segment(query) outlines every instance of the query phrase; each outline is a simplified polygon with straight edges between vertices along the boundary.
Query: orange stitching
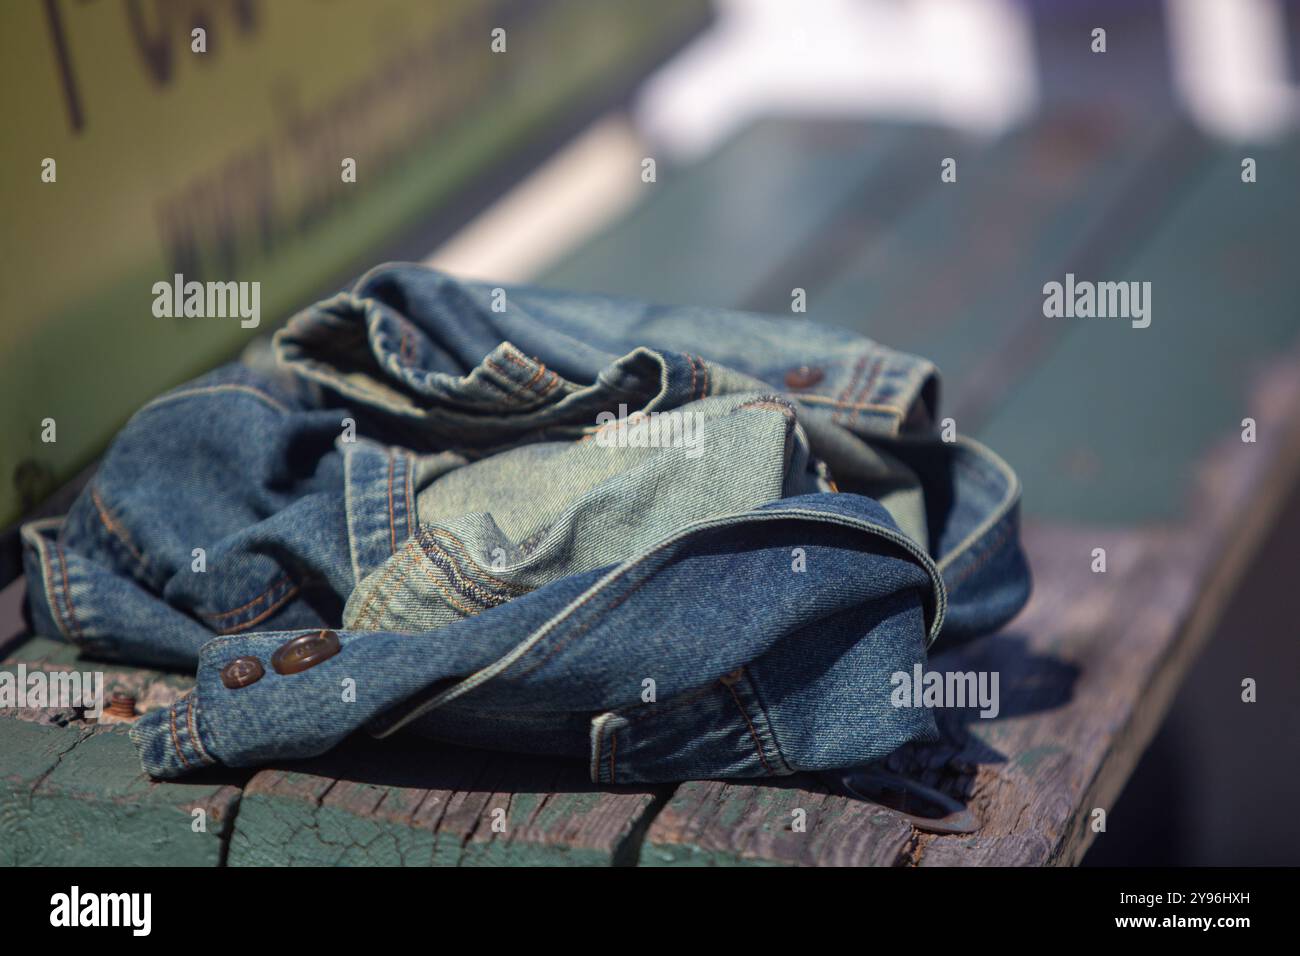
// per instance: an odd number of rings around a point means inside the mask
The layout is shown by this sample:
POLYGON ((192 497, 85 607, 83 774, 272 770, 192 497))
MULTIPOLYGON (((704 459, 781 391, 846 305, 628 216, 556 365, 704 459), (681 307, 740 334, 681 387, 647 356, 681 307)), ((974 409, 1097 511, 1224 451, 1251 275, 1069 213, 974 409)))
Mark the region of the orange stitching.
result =
MULTIPOLYGON (((397 564, 398 574, 392 583, 394 588, 406 578, 410 570, 409 566, 416 552, 414 549, 406 548, 404 552, 404 557, 397 564)), ((381 592, 377 591, 375 595, 382 598, 380 605, 372 610, 371 625, 376 626, 381 613, 386 613, 389 609, 389 600, 392 592, 387 591, 381 592)))
POLYGON ((294 585, 277 601, 251 620, 229 627, 216 629, 218 634, 227 635, 238 633, 254 626, 273 614, 282 607, 298 593, 300 589, 298 585, 294 585))
POLYGON ((60 628, 64 636, 71 640, 73 636, 65 617, 63 610, 59 605, 56 593, 51 589, 54 585, 54 577, 52 565, 50 561, 48 543, 43 547, 37 546, 42 556, 42 563, 45 570, 45 589, 47 601, 53 611, 56 619, 56 623, 60 628))
POLYGON ((91 487, 91 496, 104 527, 112 534, 119 539, 142 566, 148 566, 140 552, 135 548, 128 535, 109 513, 98 492, 97 488, 91 487))
POLYGON ((697 373, 694 355, 687 354, 691 371, 691 388, 690 392, 691 400, 695 400, 696 396, 697 380, 697 373))
POLYGON ((409 540, 412 535, 411 523, 415 508, 413 493, 413 467, 414 455, 407 453, 404 467, 405 481, 405 497, 406 507, 405 520, 406 536, 409 540))
POLYGON ((1005 521, 1003 528, 992 542, 986 545, 984 552, 973 562, 965 568, 947 584, 949 591, 953 591, 968 579, 998 553, 998 549, 1002 546, 1010 535, 1012 530, 1012 525, 1011 521, 1005 521))
POLYGON ((447 560, 451 568, 446 572, 449 584, 457 588, 462 595, 476 599, 490 607, 504 603, 511 599, 506 596, 493 593, 490 589, 475 580, 467 574, 454 555, 431 540, 428 545, 447 560))
POLYGON ((727 683, 726 686, 745 720, 755 744, 760 761, 765 770, 771 775, 772 771, 763 753, 761 742, 754 726, 748 714, 734 688, 734 684, 727 683))
POLYGON ((169 709, 170 715, 170 724, 171 734, 175 749, 182 763, 187 769, 190 768, 190 764, 183 753, 179 742, 176 724, 175 702, 169 709))
POLYGON ((702 358, 700 360, 701 369, 704 381, 701 397, 702 399, 708 396, 711 390, 711 374, 707 361, 702 358))
MULTIPOLYGON (((842 391, 836 403, 842 405, 848 402, 852 396, 855 388, 868 360, 870 353, 864 353, 857 362, 852 376, 848 384, 842 391)), ((832 421, 840 422, 840 414, 837 412, 832 415, 832 421)))
MULTIPOLYGON (((502 343, 507 347, 501 350, 500 355, 512 363, 521 368, 528 369, 528 364, 523 360, 523 356, 512 343, 502 343)), ((486 360, 490 361, 490 357, 486 360)))
POLYGON ((527 383, 523 386, 525 390, 529 390, 543 375, 547 373, 547 370, 544 364, 539 362, 537 370, 527 383))
POLYGON ((55 546, 58 553, 62 574, 65 599, 70 617, 79 640, 84 641, 84 633, 76 616, 69 583, 65 556, 61 545, 56 541, 55 546))
POLYGON ((886 412, 897 417, 902 417, 902 411, 894 406, 869 403, 860 404, 817 395, 800 395, 798 400, 802 404, 821 404, 834 406, 838 409, 855 409, 861 411, 869 411, 886 412))
POLYGON ((789 420, 796 417, 794 408, 789 404, 776 399, 757 399, 738 406, 736 410, 751 410, 760 409, 777 411, 789 420))
POLYGON ((469 547, 454 534, 444 529, 430 526, 426 531, 430 537, 444 537, 449 539, 461 548, 465 553, 465 560, 486 579, 508 590, 513 590, 519 593, 530 593, 531 589, 511 582, 500 579, 490 574, 473 560, 469 547))
POLYGON ((477 371, 485 367, 493 369, 511 385, 513 389, 508 389, 487 375, 480 375, 479 380, 491 386, 504 396, 503 400, 494 403, 498 405, 507 406, 518 403, 510 400, 517 398, 513 390, 515 383, 507 371, 495 363, 490 358, 486 358, 477 371))
POLYGON ((421 562, 422 566, 426 574, 435 586, 441 591, 448 602, 456 609, 467 617, 472 616, 477 612, 471 611, 456 601, 444 583, 439 580, 433 572, 433 567, 431 563, 427 562, 421 562))
POLYGON ((194 719, 194 711, 195 709, 193 700, 187 698, 187 726, 192 738, 203 757, 210 761, 212 759, 203 746, 195 728, 194 719))
POLYGON ((543 390, 539 393, 539 397, 545 398, 561 384, 564 380, 558 374, 553 371, 547 370, 551 377, 550 381, 543 390))
MULTIPOLYGON (((376 587, 363 605, 357 617, 357 624, 360 628, 367 623, 366 613, 387 581, 401 561, 390 560, 389 564, 376 587)), ((408 552, 414 543, 414 539, 410 539, 403 551, 408 552)))
POLYGON ((509 371, 498 364, 490 358, 486 358, 483 363, 494 370, 508 382, 510 386, 509 390, 502 388, 502 390, 509 396, 516 399, 523 397, 530 398, 534 397, 531 393, 524 395, 519 383, 512 377, 509 371))
MULTIPOLYGON (((883 358, 877 357, 874 361, 866 380, 854 399, 855 405, 860 405, 866 397, 871 388, 875 383, 879 376, 884 363, 883 358)), ((855 408, 853 415, 849 420, 849 424, 856 424, 861 408, 855 408)))
POLYGON ((287 573, 282 573, 260 596, 232 610, 221 612, 200 612, 200 617, 217 619, 232 616, 247 610, 267 599, 272 592, 284 584, 290 582, 287 573))
POLYGON ((387 489, 388 503, 388 511, 390 522, 390 554, 396 553, 395 526, 395 519, 393 505, 393 484, 395 456, 391 447, 388 451, 388 485, 387 489))

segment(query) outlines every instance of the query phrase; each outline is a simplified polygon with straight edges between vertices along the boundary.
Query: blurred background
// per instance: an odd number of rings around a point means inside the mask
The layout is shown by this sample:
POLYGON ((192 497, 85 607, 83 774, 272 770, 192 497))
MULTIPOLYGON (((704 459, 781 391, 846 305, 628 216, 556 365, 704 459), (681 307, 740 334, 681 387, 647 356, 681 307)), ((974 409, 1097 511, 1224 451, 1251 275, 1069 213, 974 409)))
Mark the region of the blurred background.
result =
MULTIPOLYGON (((299 309, 380 260, 413 258, 467 276, 788 314, 794 289, 805 290, 808 316, 932 358, 943 369, 946 411, 1013 462, 1025 486, 1027 519, 1131 527, 1179 520, 1198 460, 1244 413, 1250 383, 1295 344, 1299 329, 1300 3, 1268 0, 374 0, 13 0, 0 6, 0 88, 7 131, 1 158, 0 525, 60 509, 115 430, 147 398, 230 357, 299 309), (1153 330, 1043 319, 1042 286, 1069 271, 1087 279, 1153 282, 1153 330), (262 282, 262 326, 152 316, 153 282, 184 277, 262 282), (58 443, 41 442, 43 419, 58 421, 58 443), (356 182, 339 176, 343 159, 356 160, 356 182), (43 160, 55 159, 56 180, 42 181, 43 160), (205 52, 192 51, 193 29, 204 30, 205 52), (1258 178, 1243 186, 1244 159, 1258 178)), ((1299 842, 1300 649, 1287 589, 1300 565, 1300 498, 1291 501, 1086 862, 1202 864, 1294 863, 1299 842), (1245 709, 1217 676, 1268 673, 1269 695, 1245 709)), ((6 534, 0 585, 18 575, 16 537, 6 534)))

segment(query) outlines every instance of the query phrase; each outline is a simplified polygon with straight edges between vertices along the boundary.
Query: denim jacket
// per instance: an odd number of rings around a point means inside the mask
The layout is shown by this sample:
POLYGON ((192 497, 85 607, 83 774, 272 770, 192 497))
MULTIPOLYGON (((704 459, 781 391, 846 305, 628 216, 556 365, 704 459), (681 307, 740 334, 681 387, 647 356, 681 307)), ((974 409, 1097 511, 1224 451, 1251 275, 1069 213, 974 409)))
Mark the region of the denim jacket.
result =
POLYGON ((586 759, 594 781, 615 783, 784 774, 864 764, 936 731, 930 710, 891 706, 891 674, 911 671, 934 641, 959 642, 1001 626, 1024 605, 1030 584, 1018 536, 1018 481, 1004 462, 976 442, 938 436, 938 376, 931 364, 845 332, 791 319, 466 282, 412 264, 378 266, 347 292, 301 312, 273 337, 272 356, 227 366, 151 401, 126 424, 68 515, 23 527, 31 615, 36 631, 80 644, 89 655, 198 671, 196 687, 170 707, 145 713, 131 731, 147 772, 164 778, 215 763, 238 767, 321 753, 358 730, 382 737, 400 730, 460 744, 586 759))

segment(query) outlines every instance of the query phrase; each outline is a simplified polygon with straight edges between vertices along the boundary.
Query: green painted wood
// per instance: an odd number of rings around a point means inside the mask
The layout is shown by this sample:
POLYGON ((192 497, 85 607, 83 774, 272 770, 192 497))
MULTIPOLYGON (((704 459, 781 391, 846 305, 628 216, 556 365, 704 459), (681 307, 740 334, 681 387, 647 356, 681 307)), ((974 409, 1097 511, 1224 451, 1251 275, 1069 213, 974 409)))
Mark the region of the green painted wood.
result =
MULTIPOLYGON (((713 155, 680 170, 660 163, 655 184, 644 184, 645 197, 639 206, 542 275, 539 282, 558 287, 639 297, 649 301, 734 307, 748 300, 790 258, 823 239, 843 207, 868 205, 885 222, 906 205, 908 192, 898 185, 901 172, 950 146, 955 137, 932 130, 901 126, 769 121, 747 128, 713 155)), ((790 309, 790 288, 785 288, 781 308, 790 309)))
MULTIPOLYGON (((0 708, 0 865, 136 866, 141 865, 215 866, 222 862, 229 829, 239 801, 239 781, 247 774, 206 772, 177 782, 156 782, 143 773, 125 723, 108 718, 96 722, 74 709, 30 709, 0 708)), ((187 678, 81 660, 70 645, 38 638, 21 645, 0 664, 0 669, 14 673, 20 661, 30 670, 102 671, 107 692, 116 689, 136 696, 144 709, 168 705, 193 683, 187 678)))
POLYGON ((1067 109, 982 150, 959 158, 957 183, 938 185, 937 160, 916 172, 934 177, 937 186, 894 228, 863 233, 860 253, 824 288, 810 291, 810 318, 859 331, 889 346, 925 355, 941 368, 948 409, 965 432, 1007 385, 1052 346, 1063 330, 1042 326, 1042 283, 1072 270, 1083 275, 1110 265, 1125 248, 1148 234, 1207 159, 1207 146, 1179 122, 1145 125, 1121 115, 1067 109))
POLYGON ((640 835, 667 792, 664 788, 598 788, 588 781, 585 765, 578 762, 484 752, 401 739, 350 743, 319 759, 256 773, 247 786, 231 840, 230 866, 294 865, 472 866, 477 865, 620 865, 633 863, 640 835))
POLYGON ((753 785, 701 780, 682 784, 655 819, 638 857, 642 866, 890 865, 909 850, 916 838, 912 827, 898 816, 879 806, 833 794, 812 778, 801 776, 753 785))
POLYGON ((1300 271, 1295 268, 1294 240, 1300 220, 1300 194, 1289 177, 1300 161, 1300 142, 1250 151, 1263 171, 1257 184, 1241 183, 1239 153, 1221 153, 1201 171, 1187 196, 1129 261, 1112 262, 1095 278, 1151 282, 1153 307, 1151 327, 1137 330, 1122 320, 1035 317, 1039 328, 1060 328, 1061 341, 1001 403, 978 434, 1012 462, 1024 483, 1027 513, 1056 519, 1118 524, 1176 520, 1186 514, 1195 464, 1224 433, 1242 428, 1251 380, 1300 334, 1300 271))

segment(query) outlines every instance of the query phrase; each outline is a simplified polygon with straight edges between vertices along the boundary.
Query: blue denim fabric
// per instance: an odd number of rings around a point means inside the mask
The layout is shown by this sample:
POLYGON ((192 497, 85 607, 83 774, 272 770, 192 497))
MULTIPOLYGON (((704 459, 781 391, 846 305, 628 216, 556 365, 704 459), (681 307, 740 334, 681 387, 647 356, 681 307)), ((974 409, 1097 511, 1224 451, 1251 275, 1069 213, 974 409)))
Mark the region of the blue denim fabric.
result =
POLYGON ((923 660, 933 640, 962 641, 1005 624, 1026 601, 1030 580, 1018 542, 1018 484, 1010 468, 978 443, 937 437, 938 375, 929 362, 811 323, 709 309, 669 307, 534 288, 495 289, 408 264, 375 268, 354 289, 298 314, 274 338, 274 361, 229 365, 150 402, 128 422, 66 518, 29 523, 23 530, 32 619, 38 631, 79 643, 92 655, 197 670, 197 687, 169 709, 146 713, 131 731, 149 773, 169 777, 212 763, 241 766, 322 753, 353 732, 412 732, 456 743, 587 759, 594 780, 616 783, 777 774, 858 765, 935 731, 929 710, 890 706, 890 675, 923 660), (327 628, 339 635, 340 653, 299 673, 276 673, 270 658, 288 639, 327 628), (266 674, 248 687, 225 687, 221 669, 239 656, 258 658, 266 674), (646 434, 653 421, 693 425, 692 432, 646 434))

